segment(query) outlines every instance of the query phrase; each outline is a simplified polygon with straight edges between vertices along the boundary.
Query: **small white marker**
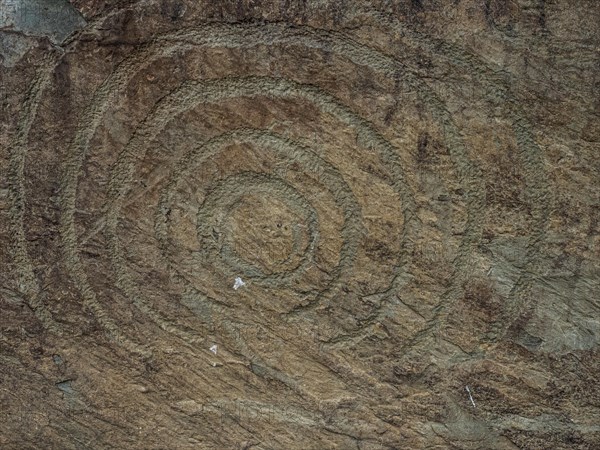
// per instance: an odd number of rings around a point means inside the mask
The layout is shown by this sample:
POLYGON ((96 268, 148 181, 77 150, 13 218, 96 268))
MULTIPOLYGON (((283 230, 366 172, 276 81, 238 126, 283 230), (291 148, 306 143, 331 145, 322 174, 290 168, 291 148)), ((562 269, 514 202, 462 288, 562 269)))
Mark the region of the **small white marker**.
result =
POLYGON ((217 344, 212 345, 209 349, 212 353, 213 352, 216 356, 218 348, 217 344))
POLYGON ((465 386, 465 388, 469 396, 469 398, 472 404, 473 408, 477 407, 476 406, 470 390, 469 386, 465 386))
POLYGON ((246 284, 240 277, 236 277, 234 282, 233 289, 236 290, 245 285, 246 284))

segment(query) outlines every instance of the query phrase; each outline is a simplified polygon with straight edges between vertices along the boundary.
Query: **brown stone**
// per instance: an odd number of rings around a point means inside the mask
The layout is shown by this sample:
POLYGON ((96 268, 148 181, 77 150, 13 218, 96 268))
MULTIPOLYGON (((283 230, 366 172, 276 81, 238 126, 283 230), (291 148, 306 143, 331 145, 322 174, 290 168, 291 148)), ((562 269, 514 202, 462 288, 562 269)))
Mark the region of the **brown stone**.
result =
POLYGON ((595 1, 355 1, 94 1, 0 0, 0 375, 0 448, 401 449, 600 449, 600 232, 598 63, 600 59, 600 8, 595 1))

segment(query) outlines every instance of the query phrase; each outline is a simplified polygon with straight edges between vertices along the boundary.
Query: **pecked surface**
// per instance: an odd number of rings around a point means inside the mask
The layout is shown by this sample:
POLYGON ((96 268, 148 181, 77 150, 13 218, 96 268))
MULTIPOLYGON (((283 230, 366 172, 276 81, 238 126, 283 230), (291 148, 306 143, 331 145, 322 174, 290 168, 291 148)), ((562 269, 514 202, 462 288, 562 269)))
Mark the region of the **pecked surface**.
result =
POLYGON ((540 448, 591 449, 600 447, 599 337, 600 333, 598 90, 600 8, 593 2, 459 1, 452 5, 424 2, 123 2, 74 1, 49 8, 32 0, 26 21, 5 7, 1 31, 0 238, 0 445, 4 448, 230 448, 257 449, 540 448))

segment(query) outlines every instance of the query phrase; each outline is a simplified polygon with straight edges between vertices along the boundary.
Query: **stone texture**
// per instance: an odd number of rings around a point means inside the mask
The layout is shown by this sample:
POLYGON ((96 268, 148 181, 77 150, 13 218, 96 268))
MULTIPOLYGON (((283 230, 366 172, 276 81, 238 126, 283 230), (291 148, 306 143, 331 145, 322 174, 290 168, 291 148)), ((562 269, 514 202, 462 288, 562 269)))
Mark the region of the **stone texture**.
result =
POLYGON ((0 0, 0 65, 11 67, 27 53, 36 43, 32 37, 45 37, 55 44, 60 44, 70 35, 83 27, 86 23, 81 14, 66 0, 0 0))
POLYGON ((52 4, 55 21, 36 20, 2 29, 0 174, 0 448, 402 449, 600 449, 600 254, 599 127, 600 9, 596 1, 330 1, 306 2, 120 1, 79 0, 52 4))

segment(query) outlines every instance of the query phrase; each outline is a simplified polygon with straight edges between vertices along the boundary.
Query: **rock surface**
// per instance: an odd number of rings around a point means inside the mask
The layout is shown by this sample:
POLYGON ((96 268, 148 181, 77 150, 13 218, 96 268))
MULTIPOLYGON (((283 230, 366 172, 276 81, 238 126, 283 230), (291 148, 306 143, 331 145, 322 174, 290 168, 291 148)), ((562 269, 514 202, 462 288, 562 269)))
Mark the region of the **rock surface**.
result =
POLYGON ((0 31, 0 448, 359 449, 600 449, 600 147, 600 7, 596 1, 494 0, 420 1, 131 1, 3 2, 0 31), (16 19, 14 5, 31 6, 27 20, 16 19))

